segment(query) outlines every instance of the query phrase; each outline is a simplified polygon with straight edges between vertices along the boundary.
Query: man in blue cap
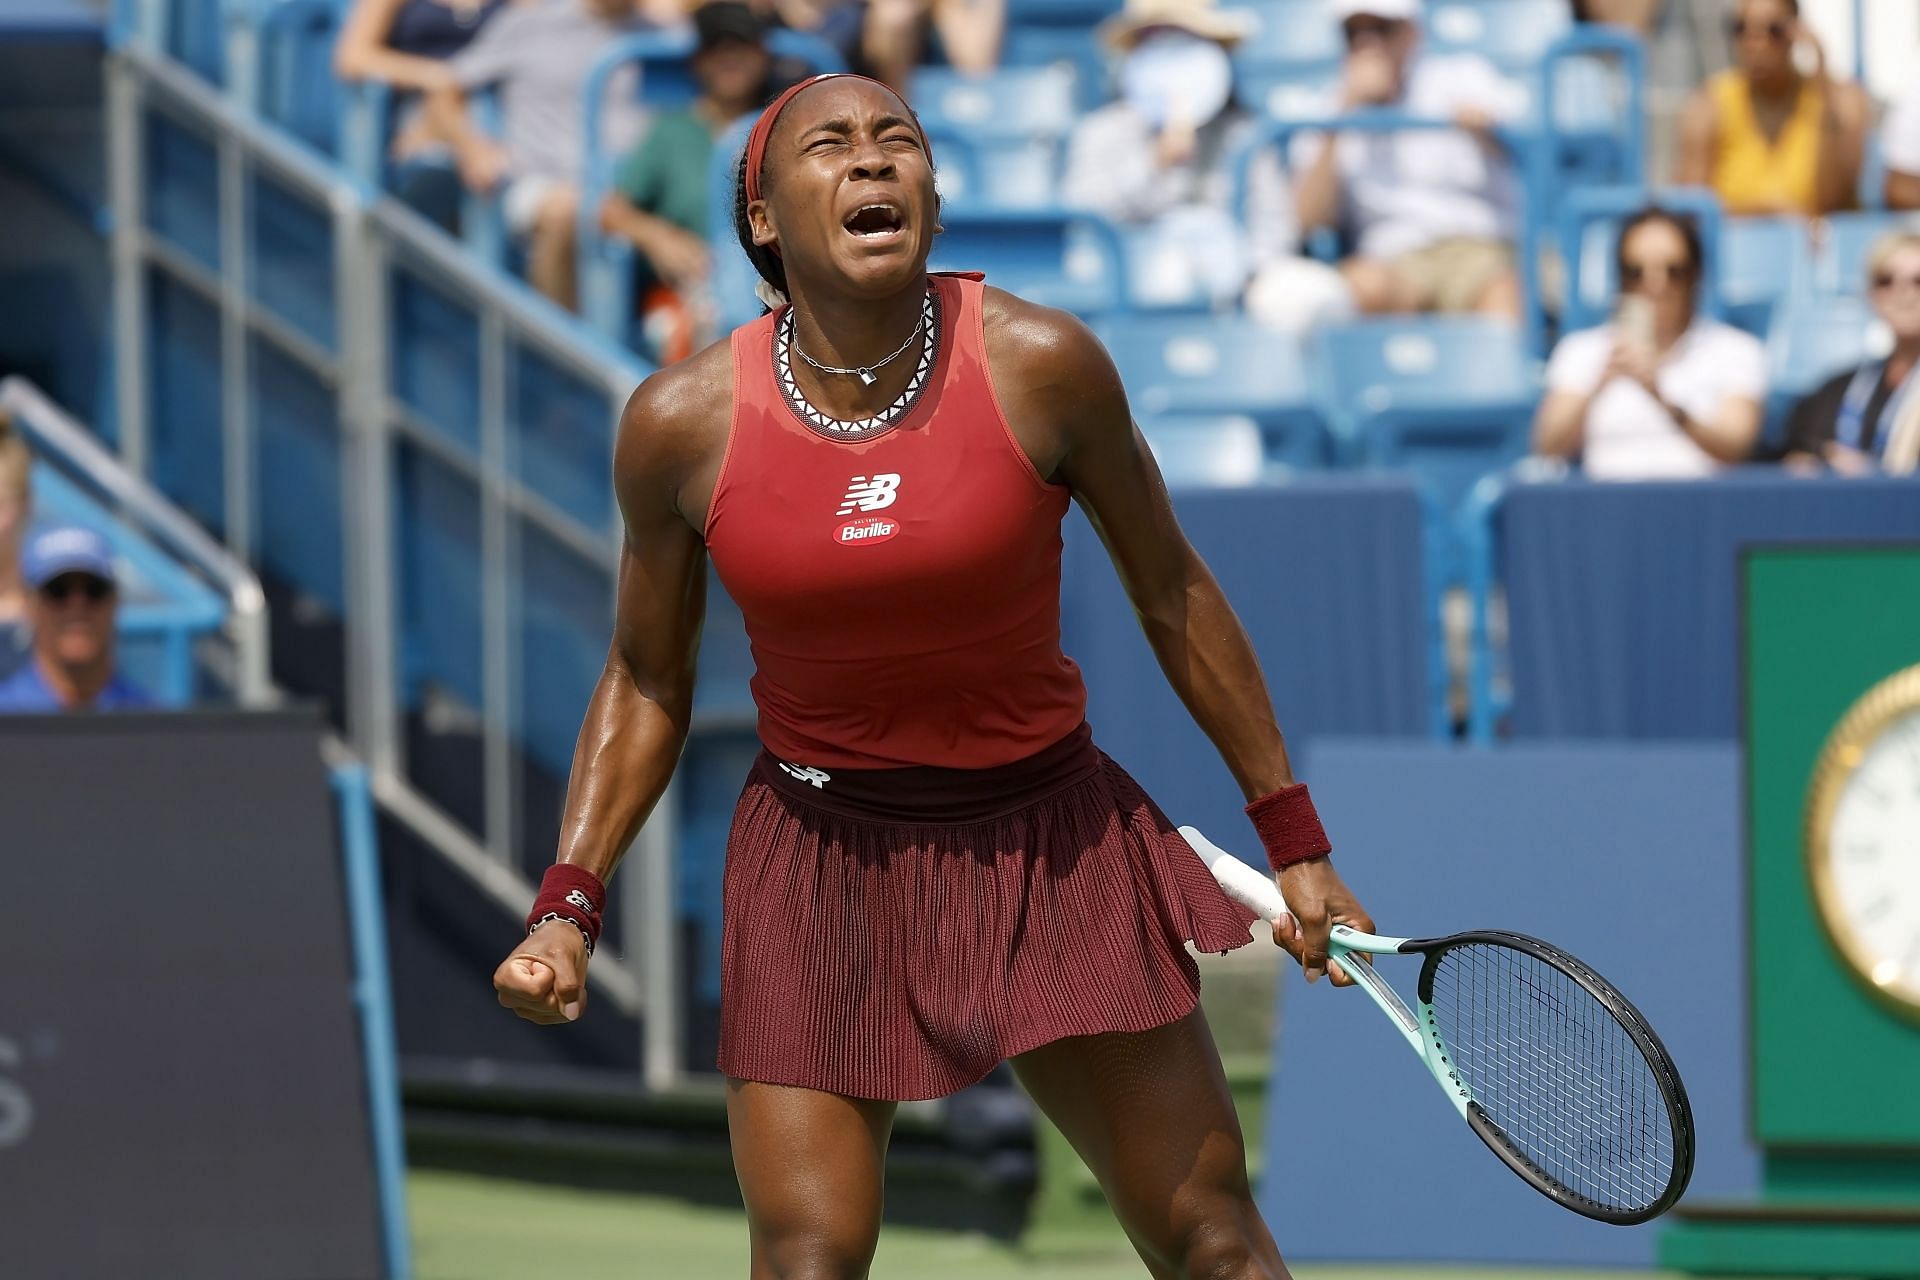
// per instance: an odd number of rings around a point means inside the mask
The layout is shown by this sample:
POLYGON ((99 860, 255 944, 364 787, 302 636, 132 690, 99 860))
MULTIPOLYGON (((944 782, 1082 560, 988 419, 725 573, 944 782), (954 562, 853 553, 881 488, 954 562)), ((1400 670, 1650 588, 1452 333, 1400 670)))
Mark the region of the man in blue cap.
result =
POLYGON ((32 594, 27 612, 33 632, 32 655, 22 668, 0 685, 0 713, 54 713, 71 710, 116 710, 152 706, 151 698, 115 673, 116 577, 111 550, 104 536, 79 526, 48 529, 31 539, 23 557, 23 577, 32 594))

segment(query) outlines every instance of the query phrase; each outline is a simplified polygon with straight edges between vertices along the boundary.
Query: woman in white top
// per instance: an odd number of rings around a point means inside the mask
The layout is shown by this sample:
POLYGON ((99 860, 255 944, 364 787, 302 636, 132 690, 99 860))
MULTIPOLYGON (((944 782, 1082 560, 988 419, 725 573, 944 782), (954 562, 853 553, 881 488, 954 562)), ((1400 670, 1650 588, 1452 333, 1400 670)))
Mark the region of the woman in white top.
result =
POLYGON ((1580 461, 1589 476, 1619 481, 1708 477, 1724 465, 1749 460, 1762 428, 1765 366, 1762 344, 1750 335, 1695 313, 1702 272, 1702 252, 1697 232, 1687 219, 1652 207, 1633 216, 1623 226, 1615 252, 1622 297, 1612 324, 1568 334, 1556 345, 1546 373, 1547 393, 1534 420, 1535 453, 1580 461))

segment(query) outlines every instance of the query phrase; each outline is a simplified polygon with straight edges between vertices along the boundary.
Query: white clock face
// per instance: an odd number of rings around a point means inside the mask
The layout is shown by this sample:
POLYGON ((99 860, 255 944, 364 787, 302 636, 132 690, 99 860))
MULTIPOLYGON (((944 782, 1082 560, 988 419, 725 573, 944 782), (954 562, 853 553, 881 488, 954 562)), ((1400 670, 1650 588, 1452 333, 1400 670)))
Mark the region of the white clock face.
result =
POLYGON ((1828 913, 1845 937, 1843 949, 1871 982, 1895 998, 1920 1006, 1920 711, 1917 707, 1891 721, 1868 744, 1841 788, 1828 833, 1828 913))

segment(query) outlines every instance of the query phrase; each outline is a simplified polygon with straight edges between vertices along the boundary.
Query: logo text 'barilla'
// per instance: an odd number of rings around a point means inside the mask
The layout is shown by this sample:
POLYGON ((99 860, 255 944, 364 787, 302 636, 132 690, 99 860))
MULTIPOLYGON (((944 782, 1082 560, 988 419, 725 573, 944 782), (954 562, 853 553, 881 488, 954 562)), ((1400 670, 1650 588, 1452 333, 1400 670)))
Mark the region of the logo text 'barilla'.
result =
POLYGON ((897 535, 901 527, 900 522, 891 518, 876 516, 869 516, 845 522, 834 531, 834 542, 843 545, 854 545, 884 542, 897 535))

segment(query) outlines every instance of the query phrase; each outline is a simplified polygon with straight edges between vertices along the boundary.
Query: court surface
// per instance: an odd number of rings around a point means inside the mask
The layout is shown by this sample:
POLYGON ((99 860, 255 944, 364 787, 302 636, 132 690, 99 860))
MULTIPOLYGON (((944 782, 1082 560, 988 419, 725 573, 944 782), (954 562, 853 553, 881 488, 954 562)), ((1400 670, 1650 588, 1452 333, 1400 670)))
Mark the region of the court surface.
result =
MULTIPOLYGON (((428 1170, 413 1170, 408 1181, 417 1280, 524 1280, 528 1276, 566 1275, 571 1280, 636 1280, 641 1277, 730 1278, 746 1276, 745 1220, 739 1211, 687 1204, 661 1197, 568 1188, 428 1170)), ((935 1280, 1140 1280, 1145 1272, 1128 1254, 1036 1256, 980 1236, 892 1227, 882 1236, 872 1276, 935 1280)), ((1677 1280, 1666 1273, 1302 1265, 1293 1267, 1298 1280, 1677 1280)))

